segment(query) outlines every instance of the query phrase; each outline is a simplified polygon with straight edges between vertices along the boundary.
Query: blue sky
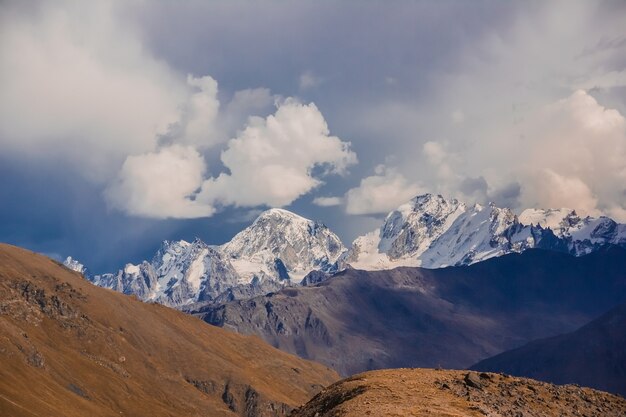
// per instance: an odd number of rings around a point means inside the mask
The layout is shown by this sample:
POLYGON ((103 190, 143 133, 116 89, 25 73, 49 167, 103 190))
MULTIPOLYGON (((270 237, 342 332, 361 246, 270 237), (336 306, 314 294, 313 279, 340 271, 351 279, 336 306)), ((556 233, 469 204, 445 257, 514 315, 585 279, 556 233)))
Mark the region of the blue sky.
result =
POLYGON ((346 242, 375 227, 383 214, 418 193, 435 192, 472 202, 492 201, 518 210, 530 206, 575 208, 587 215, 607 215, 626 222, 626 28, 626 5, 620 1, 558 2, 435 1, 257 2, 8 2, 0 7, 0 240, 59 257, 74 255, 97 272, 116 269, 124 263, 150 257, 162 240, 200 237, 210 243, 222 243, 251 221, 260 210, 278 205, 327 223, 346 242))

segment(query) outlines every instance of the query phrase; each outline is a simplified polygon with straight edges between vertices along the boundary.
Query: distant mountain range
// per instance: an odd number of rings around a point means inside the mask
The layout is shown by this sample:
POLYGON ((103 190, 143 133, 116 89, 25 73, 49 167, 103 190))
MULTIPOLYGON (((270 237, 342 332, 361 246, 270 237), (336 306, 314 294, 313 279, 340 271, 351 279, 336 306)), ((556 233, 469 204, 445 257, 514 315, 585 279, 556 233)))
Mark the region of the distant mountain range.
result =
POLYGON ((572 331, 613 307, 626 301, 626 249, 612 246, 578 257, 567 254, 533 248, 520 254, 509 254, 466 266, 432 269, 401 267, 390 270, 370 271, 348 269, 312 286, 285 288, 277 292, 244 300, 236 300, 220 305, 207 305, 192 313, 210 323, 245 334, 256 335, 275 347, 331 366, 344 376, 367 370, 400 367, 419 367, 461 369, 504 351, 521 346, 532 340, 572 331))
POLYGON ((144 261, 137 265, 128 264, 116 273, 91 275, 83 265, 70 257, 63 263, 69 268, 82 273, 96 285, 135 295, 142 300, 156 302, 170 306, 181 307, 200 302, 217 302, 243 298, 278 290, 284 286, 300 282, 309 271, 335 272, 338 267, 338 260, 347 251, 340 239, 323 224, 309 220, 288 211, 280 209, 270 209, 261 214, 251 225, 236 235, 232 240, 221 246, 211 246, 198 239, 192 242, 180 241, 165 241, 151 261, 144 261))
POLYGON ((344 261, 356 269, 375 270, 388 269, 399 266, 418 266, 428 268, 439 268, 447 266, 469 265, 483 260, 509 253, 518 253, 531 248, 539 248, 560 251, 578 256, 590 253, 607 244, 626 246, 626 225, 620 224, 607 217, 579 217, 574 210, 566 209, 551 210, 527 209, 517 216, 509 208, 499 208, 492 204, 485 206, 478 204, 469 206, 455 199, 447 200, 439 195, 426 194, 417 197, 388 214, 381 227, 355 240, 344 261))
POLYGON ((573 332, 544 339, 537 340, 519 348, 505 352, 477 363, 471 368, 482 371, 504 372, 513 375, 527 377, 559 384, 574 383, 626 396, 626 304, 622 304, 573 332))
POLYGON ((152 301, 179 308, 189 308, 197 303, 217 303, 259 295, 304 282, 318 281, 326 275, 350 267, 367 270, 380 270, 403 266, 419 266, 427 268, 466 265, 510 253, 519 253, 531 248, 542 248, 571 254, 578 256, 590 253, 608 244, 626 246, 626 226, 606 217, 579 217, 574 210, 563 209, 553 210, 528 209, 517 217, 510 209, 493 206, 467 205, 455 199, 447 200, 438 195, 426 194, 417 197, 387 215, 381 227, 355 240, 348 250, 336 235, 322 223, 309 220, 283 209, 271 209, 263 213, 249 226, 224 245, 210 246, 198 239, 190 243, 185 241, 164 242, 152 260, 127 265, 116 273, 93 275, 78 261, 69 257, 65 261, 66 266, 83 274, 97 285, 134 295, 145 301, 152 301), (316 277, 306 276, 312 271, 319 273, 316 277))

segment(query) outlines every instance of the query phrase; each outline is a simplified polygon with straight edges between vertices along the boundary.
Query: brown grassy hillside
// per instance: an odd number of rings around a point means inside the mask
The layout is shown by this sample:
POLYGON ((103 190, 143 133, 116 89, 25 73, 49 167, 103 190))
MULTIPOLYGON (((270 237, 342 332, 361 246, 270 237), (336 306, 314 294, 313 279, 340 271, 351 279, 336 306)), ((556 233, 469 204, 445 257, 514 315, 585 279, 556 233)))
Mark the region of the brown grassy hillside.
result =
POLYGON ((564 416, 611 417, 622 417, 626 415, 626 400, 617 396, 587 388, 571 385, 559 386, 528 379, 499 374, 425 369, 394 369, 368 372, 341 381, 325 389, 307 404, 294 412, 291 417, 429 416, 466 417, 491 416, 496 417, 559 417, 564 416))
POLYGON ((325 367, 276 350, 255 337, 242 336, 206 324, 195 318, 162 306, 142 303, 130 297, 91 285, 79 275, 40 255, 8 245, 0 245, 0 416, 235 416, 261 416, 284 415, 290 408, 305 402, 324 386, 338 379, 337 374, 325 367))

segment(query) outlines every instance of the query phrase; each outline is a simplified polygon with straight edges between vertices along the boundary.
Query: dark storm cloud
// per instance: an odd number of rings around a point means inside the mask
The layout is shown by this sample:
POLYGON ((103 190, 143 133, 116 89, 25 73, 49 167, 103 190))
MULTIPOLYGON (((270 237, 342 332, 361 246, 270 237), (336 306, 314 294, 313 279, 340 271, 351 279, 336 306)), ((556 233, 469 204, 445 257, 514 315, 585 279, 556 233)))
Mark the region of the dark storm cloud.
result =
POLYGON ((488 185, 485 179, 482 176, 474 178, 469 177, 462 180, 459 189, 463 194, 470 196, 477 196, 482 199, 487 193, 488 185))
POLYGON ((519 201, 521 194, 522 189, 519 183, 514 182, 506 185, 496 190, 491 194, 489 196, 490 200, 500 207, 519 207, 519 201))
MULTIPOLYGON (((227 222, 231 213, 218 215, 212 218, 185 220, 158 220, 126 216, 116 211, 108 210, 102 199, 101 189, 82 179, 80 173, 73 170, 64 170, 60 162, 51 160, 25 163, 0 158, 0 195, 2 199, 0 206, 0 241, 11 243, 53 256, 59 259, 71 255, 87 265, 94 273, 111 272, 127 263, 152 258, 162 240, 193 239, 198 237, 211 244, 221 244, 242 228, 242 223, 227 222)), ((248 219, 240 218, 241 222, 246 223, 248 219)))

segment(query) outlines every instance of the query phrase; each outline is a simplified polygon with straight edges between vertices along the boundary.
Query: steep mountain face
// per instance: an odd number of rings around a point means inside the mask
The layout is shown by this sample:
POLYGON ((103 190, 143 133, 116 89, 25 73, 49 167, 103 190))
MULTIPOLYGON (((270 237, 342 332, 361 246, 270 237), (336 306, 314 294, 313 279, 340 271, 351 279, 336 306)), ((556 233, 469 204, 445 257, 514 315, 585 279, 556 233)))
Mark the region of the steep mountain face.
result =
POLYGON ((424 369, 393 369, 363 373, 338 382, 324 390, 305 405, 294 411, 291 417, 320 417, 325 416, 348 417, 359 417, 368 415, 383 416, 498 416, 559 417, 569 416, 620 417, 626 415, 626 399, 617 396, 587 388, 569 385, 557 386, 528 379, 489 373, 424 369))
POLYGON ((626 304, 623 304, 573 332, 545 339, 537 340, 517 349, 505 352, 477 363, 472 368, 478 370, 510 373, 519 376, 524 376, 559 384, 574 383, 626 396, 626 304))
POLYGON ((571 253, 577 256, 590 253, 607 244, 626 245, 626 225, 620 225, 607 217, 580 219, 574 211, 565 209, 555 210, 528 209, 518 218, 510 209, 479 205, 468 206, 455 199, 447 200, 439 195, 426 194, 417 197, 388 214, 382 226, 378 229, 356 239, 348 253, 342 259, 343 263, 359 269, 372 270, 388 269, 399 266, 419 266, 427 268, 437 268, 454 265, 467 265, 509 253, 518 253, 530 248, 541 248, 571 253))
POLYGON ((483 359, 534 340, 573 330, 601 314, 605 309, 626 301, 626 248, 610 247, 581 257, 555 252, 535 249, 490 259, 470 266, 429 269, 403 267, 384 271, 346 270, 307 286, 286 288, 271 294, 230 302, 220 306, 204 306, 193 313, 210 323, 246 334, 257 335, 273 346, 328 365, 345 375, 372 369, 403 367, 428 367, 465 368, 483 359))
POLYGON ((196 240, 191 243, 183 241, 173 242, 165 241, 151 262, 144 261, 137 265, 128 264, 116 274, 106 274, 89 277, 92 282, 99 286, 134 295, 144 301, 150 301, 173 306, 178 306, 195 302, 214 299, 227 290, 238 285, 240 280, 238 275, 228 261, 223 259, 223 255, 200 240, 196 240))
POLYGON ((231 241, 223 245, 220 249, 229 259, 244 281, 249 281, 253 276, 276 278, 280 280, 288 280, 299 281, 308 273, 313 270, 328 272, 336 271, 337 266, 336 262, 345 250, 341 240, 323 224, 309 220, 283 209, 270 209, 259 216, 252 225, 236 235, 231 241))
POLYGON ((281 352, 263 343, 257 338, 244 337, 203 323, 188 315, 156 304, 143 303, 121 294, 91 285, 79 275, 40 255, 7 245, 0 245, 0 416, 100 417, 121 416, 284 416, 292 408, 305 402, 324 386, 338 379, 338 375, 327 368, 281 352))
POLYGON ((261 214, 253 224, 238 234, 229 242, 221 246, 210 246, 198 239, 191 243, 185 241, 165 242, 150 262, 144 261, 137 265, 129 264, 116 273, 90 276, 77 261, 69 258, 64 262, 67 267, 82 273, 96 285, 133 295, 144 301, 151 301, 174 307, 187 308, 195 303, 210 302, 223 302, 267 293, 298 282, 310 271, 321 271, 325 273, 336 271, 338 259, 346 250, 337 236, 322 224, 304 218, 283 209, 271 209, 261 214))

